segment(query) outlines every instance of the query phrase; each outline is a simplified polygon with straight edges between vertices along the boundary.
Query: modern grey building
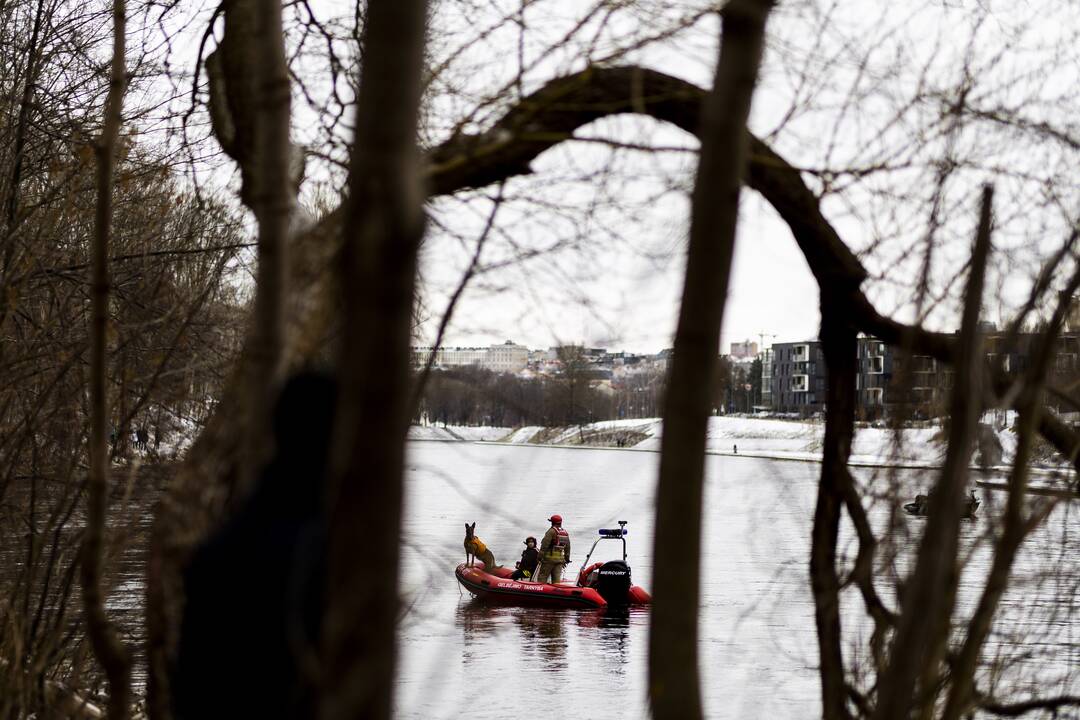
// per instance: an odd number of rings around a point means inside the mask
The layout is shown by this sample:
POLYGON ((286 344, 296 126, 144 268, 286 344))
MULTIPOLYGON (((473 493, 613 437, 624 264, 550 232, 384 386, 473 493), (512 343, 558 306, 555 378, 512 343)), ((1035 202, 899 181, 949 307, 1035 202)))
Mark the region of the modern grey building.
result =
MULTIPOLYGON (((871 420, 881 418, 890 406, 902 402, 913 403, 924 416, 932 415, 939 404, 944 385, 937 363, 931 358, 916 356, 909 363, 908 393, 900 397, 893 378, 901 370, 901 363, 894 349, 876 338, 860 336, 857 341, 856 389, 857 393, 857 411, 860 419, 871 420)), ((819 340, 794 343, 775 343, 769 351, 763 364, 763 397, 768 396, 771 411, 781 413, 792 413, 808 416, 825 410, 827 387, 826 365, 819 340)))
POLYGON ((826 370, 820 341, 806 341, 793 343, 774 343, 771 349, 771 376, 768 380, 772 411, 780 413, 795 413, 801 416, 809 416, 825 410, 826 382, 826 370))
POLYGON ((894 354, 891 347, 873 337, 859 337, 857 341, 856 390, 856 402, 857 412, 865 419, 877 419, 884 414, 886 404, 892 399, 888 397, 888 391, 893 375, 894 354))
MULTIPOLYGON (((771 377, 763 377, 763 384, 768 381, 770 389, 771 411, 781 413, 796 413, 802 416, 808 416, 825 410, 827 387, 827 372, 820 341, 805 341, 797 343, 775 343, 771 350, 771 377)), ((857 393, 857 409, 860 419, 873 420, 883 416, 888 405, 899 401, 893 390, 893 377, 899 366, 894 349, 877 339, 870 337, 859 337, 857 341, 856 389, 857 393)), ((913 392, 928 393, 931 401, 937 397, 936 387, 940 382, 936 376, 937 365, 929 358, 916 358, 915 369, 920 371, 928 361, 932 376, 928 378, 926 373, 916 372, 913 392)))
MULTIPOLYGON (((905 356, 898 350, 873 337, 859 337, 857 343, 857 368, 856 383, 858 420, 873 420, 896 414, 917 419, 925 419, 945 414, 954 378, 953 369, 929 356, 905 356)), ((825 410, 827 379, 824 359, 819 341, 807 341, 799 343, 776 343, 765 353, 762 366, 763 402, 774 412, 808 416, 825 410)), ((1061 411, 1072 410, 1080 401, 1080 357, 1080 334, 1066 331, 1056 339, 1048 374, 1049 385, 1059 388, 1058 395, 1051 398, 1050 405, 1061 411), (1064 395, 1078 396, 1068 401, 1062 399, 1064 395)), ((1037 333, 1020 333, 1012 338, 990 327, 984 341, 987 364, 1008 376, 1016 376, 1026 369, 1041 335, 1037 333)))

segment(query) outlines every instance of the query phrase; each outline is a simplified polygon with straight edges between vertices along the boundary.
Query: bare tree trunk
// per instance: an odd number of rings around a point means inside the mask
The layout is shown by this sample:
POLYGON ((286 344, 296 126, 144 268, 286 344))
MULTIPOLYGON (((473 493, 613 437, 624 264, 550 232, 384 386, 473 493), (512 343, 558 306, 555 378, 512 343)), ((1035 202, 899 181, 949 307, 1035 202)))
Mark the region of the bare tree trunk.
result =
POLYGON ((657 565, 649 650, 649 696, 654 717, 691 719, 702 717, 697 658, 701 516, 706 426, 713 394, 706 389, 712 384, 735 239, 739 198, 747 151, 746 122, 762 53, 765 22, 772 5, 768 0, 734 0, 722 10, 723 36, 713 91, 708 96, 703 113, 699 167, 694 191, 687 266, 671 374, 664 408, 664 428, 656 505, 655 549, 680 547, 679 554, 664 553, 671 561, 657 565))
POLYGON ((87 519, 81 561, 81 581, 87 632, 95 655, 103 667, 109 686, 109 717, 121 720, 129 716, 131 700, 130 676, 131 662, 130 655, 106 615, 103 570, 108 487, 107 408, 105 388, 106 378, 106 345, 109 286, 107 262, 112 213, 112 187, 118 137, 122 121, 122 103, 126 85, 125 62, 126 11, 124 0, 113 0, 114 39, 110 81, 102 133, 96 149, 98 195, 91 255, 90 395, 91 432, 87 519))
POLYGON ((851 717, 847 710, 839 600, 840 583, 836 571, 837 540, 845 487, 849 482, 847 465, 854 433, 857 332, 846 312, 843 293, 834 293, 835 288, 821 287, 822 324, 821 337, 828 377, 827 410, 822 467, 812 533, 810 576, 815 606, 815 617, 818 637, 823 716, 828 720, 851 717))
POLYGON ((396 551, 373 557, 372 549, 377 542, 396 544, 400 536, 405 443, 410 414, 410 343, 418 249, 424 228, 418 152, 416 142, 427 10, 424 0, 372 0, 368 6, 355 138, 353 146, 340 286, 344 295, 345 319, 340 371, 342 399, 335 427, 334 465, 328 493, 329 553, 327 606, 323 630, 323 688, 321 716, 329 720, 391 717, 394 680, 399 561, 396 551), (371 572, 376 562, 382 582, 371 583, 371 572))
POLYGON ((973 252, 965 299, 954 386, 951 403, 951 423, 945 464, 936 486, 934 511, 930 516, 920 545, 915 569, 902 597, 902 609, 888 667, 881 679, 875 719, 907 720, 914 710, 931 711, 933 700, 929 691, 938 678, 939 666, 949 634, 949 624, 955 598, 959 525, 972 442, 981 406, 982 370, 983 360, 978 325, 986 264, 990 248, 992 188, 986 187, 983 194, 980 222, 973 252), (916 680, 920 681, 922 697, 916 697, 916 680))
POLYGON ((294 199, 289 168, 290 144, 290 81, 285 56, 280 0, 252 0, 254 30, 250 52, 256 61, 254 96, 254 148, 251 205, 259 227, 257 280, 248 389, 252 404, 245 435, 245 457, 241 473, 241 492, 248 490, 255 475, 268 457, 271 443, 270 418, 272 404, 281 380, 284 337, 284 305, 286 293, 286 242, 294 199))

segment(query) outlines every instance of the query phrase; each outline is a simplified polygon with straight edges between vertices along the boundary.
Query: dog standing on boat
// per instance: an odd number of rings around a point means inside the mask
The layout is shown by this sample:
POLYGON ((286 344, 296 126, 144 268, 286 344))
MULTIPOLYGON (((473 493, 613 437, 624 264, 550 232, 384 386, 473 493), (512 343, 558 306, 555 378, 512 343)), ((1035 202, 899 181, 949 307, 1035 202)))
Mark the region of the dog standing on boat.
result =
POLYGON ((474 533, 476 524, 475 522, 470 526, 467 522, 465 525, 466 534, 464 540, 464 546, 466 553, 466 562, 469 563, 474 557, 483 562, 485 571, 491 571, 495 566, 495 559, 493 554, 481 540, 474 533))

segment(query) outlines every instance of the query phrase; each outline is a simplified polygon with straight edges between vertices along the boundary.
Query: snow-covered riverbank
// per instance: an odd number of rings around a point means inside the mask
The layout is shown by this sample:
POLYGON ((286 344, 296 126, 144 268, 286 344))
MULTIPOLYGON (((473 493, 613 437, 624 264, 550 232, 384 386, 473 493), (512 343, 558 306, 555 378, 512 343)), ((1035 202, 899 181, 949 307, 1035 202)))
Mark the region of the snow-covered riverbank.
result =
MULTIPOLYGON (((824 435, 824 422, 729 416, 709 417, 706 445, 708 453, 752 456, 805 461, 820 461, 824 435)), ((857 429, 850 462, 857 465, 897 465, 923 467, 940 465, 945 445, 935 440, 942 429, 937 427, 903 429, 897 442, 897 433, 883 428, 864 427, 857 429)), ((601 422, 579 428, 562 429, 556 433, 550 429, 536 428, 522 428, 507 437, 504 441, 552 444, 570 444, 618 446, 619 434, 625 434, 639 439, 626 445, 638 450, 659 451, 663 425, 660 419, 601 422)))
MULTIPOLYGON (((591 423, 579 426, 549 428, 537 426, 515 428, 413 426, 408 437, 414 440, 479 441, 522 444, 622 448, 640 451, 659 451, 663 427, 661 419, 633 419, 591 423)), ((824 422, 736 416, 709 417, 707 450, 710 454, 739 455, 801 461, 820 461, 824 434, 824 422)), ((909 427, 898 432, 882 427, 860 426, 856 430, 851 457, 851 465, 925 468, 941 466, 945 449, 945 431, 941 426, 909 427)), ((1015 434, 1010 430, 983 425, 983 442, 989 441, 988 465, 1003 469, 1012 462, 1016 449, 1015 434)))
POLYGON ((446 426, 430 425, 424 426, 414 425, 409 428, 408 439, 413 440, 444 441, 450 442, 457 441, 473 442, 480 441, 500 441, 513 432, 513 428, 481 426, 446 426))

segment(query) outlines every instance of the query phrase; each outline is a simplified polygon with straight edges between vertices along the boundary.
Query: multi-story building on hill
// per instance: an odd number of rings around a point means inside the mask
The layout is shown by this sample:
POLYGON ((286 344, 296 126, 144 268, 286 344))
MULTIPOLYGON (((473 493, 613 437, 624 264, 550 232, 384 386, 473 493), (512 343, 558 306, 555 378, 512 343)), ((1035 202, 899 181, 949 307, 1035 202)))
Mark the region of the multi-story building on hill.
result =
MULTIPOLYGON (((469 347, 443 347, 435 350, 434 366, 440 368, 463 367, 474 366, 501 373, 518 373, 526 368, 529 358, 529 349, 508 340, 504 343, 483 348, 469 347)), ((412 348, 412 358, 414 367, 421 367, 427 363, 432 353, 432 348, 428 347, 412 348)))
POLYGON ((752 359, 758 357, 758 343, 748 340, 737 342, 730 343, 730 357, 737 360, 748 359, 752 359))

